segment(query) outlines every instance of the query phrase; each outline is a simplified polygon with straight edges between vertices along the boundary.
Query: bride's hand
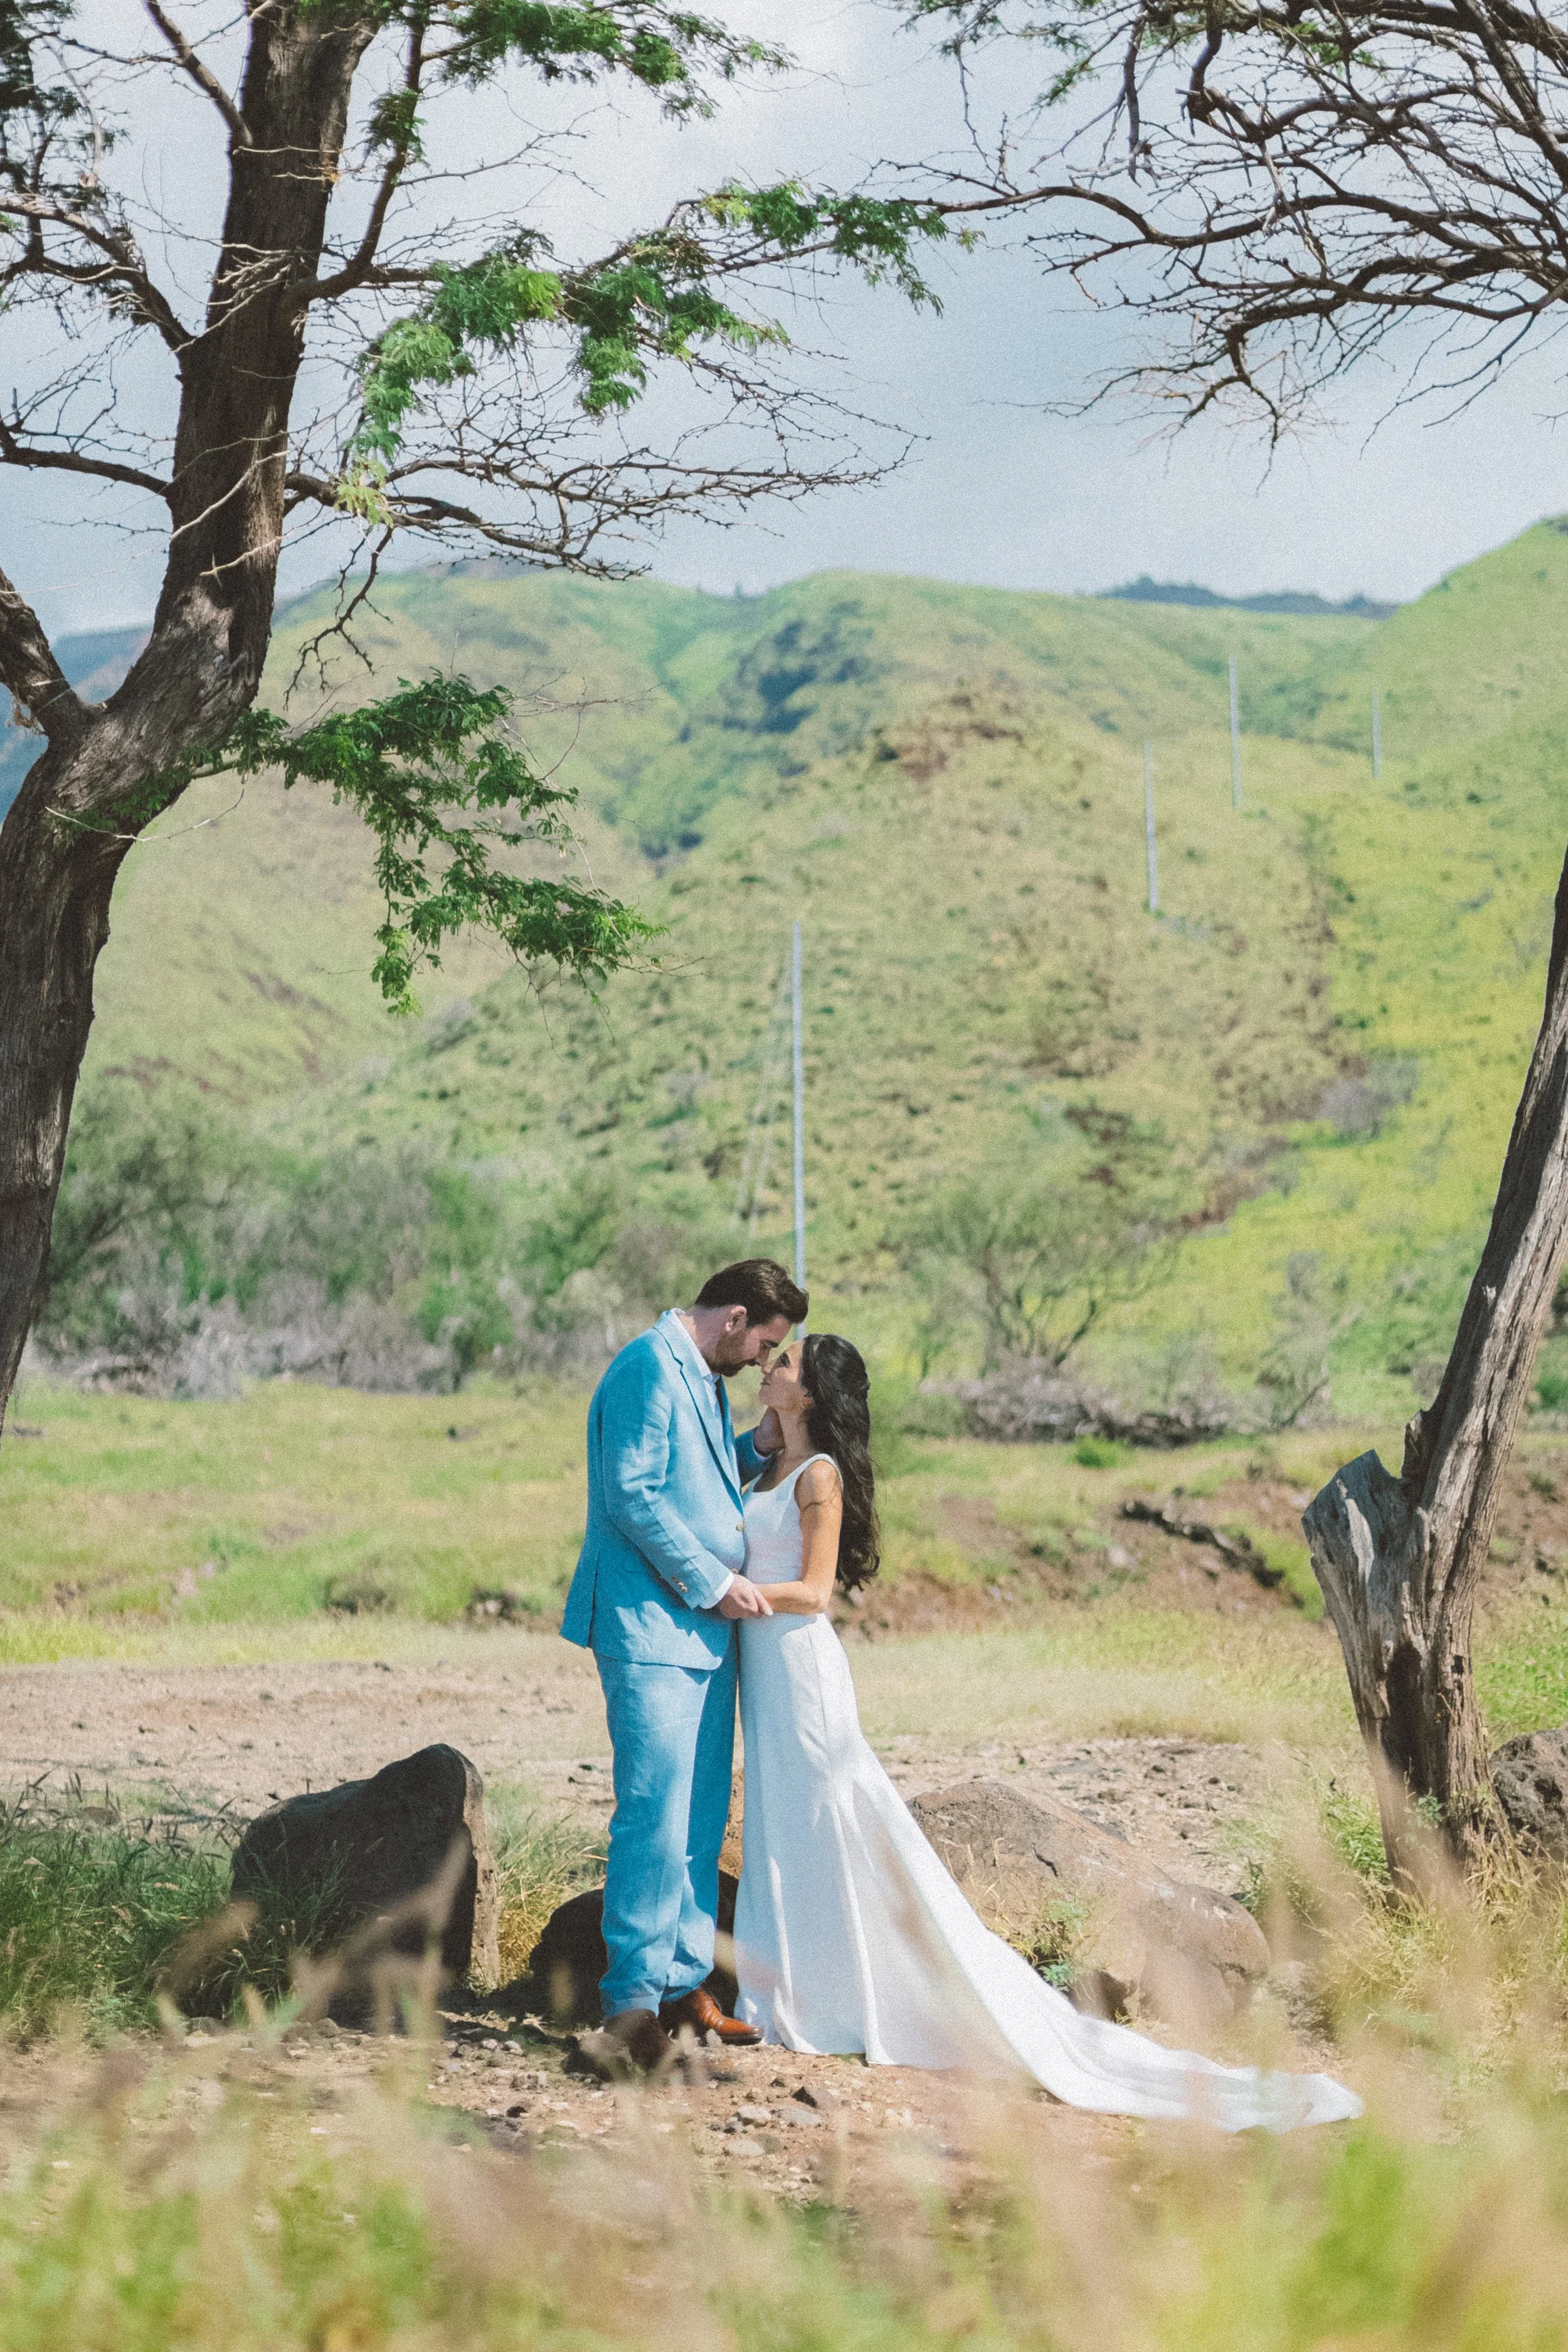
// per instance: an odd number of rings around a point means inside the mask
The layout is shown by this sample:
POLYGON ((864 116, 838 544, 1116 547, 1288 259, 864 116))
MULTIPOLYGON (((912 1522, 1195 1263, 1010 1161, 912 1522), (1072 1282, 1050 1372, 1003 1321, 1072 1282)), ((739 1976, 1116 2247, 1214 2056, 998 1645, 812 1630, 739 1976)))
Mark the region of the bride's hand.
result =
POLYGON ((782 1449, 784 1443, 782 1429, 776 1412, 770 1406, 752 1433, 753 1444, 758 1454, 772 1455, 782 1449))

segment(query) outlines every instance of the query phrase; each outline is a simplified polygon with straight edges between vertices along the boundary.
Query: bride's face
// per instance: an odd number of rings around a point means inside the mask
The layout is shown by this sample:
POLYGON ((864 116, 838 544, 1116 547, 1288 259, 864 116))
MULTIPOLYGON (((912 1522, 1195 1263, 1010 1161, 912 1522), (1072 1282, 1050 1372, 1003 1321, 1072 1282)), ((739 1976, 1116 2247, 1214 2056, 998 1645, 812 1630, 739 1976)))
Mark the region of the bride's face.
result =
POLYGON ((763 1377, 759 1392, 759 1402, 764 1409, 771 1408, 782 1415, 805 1414, 810 1408, 812 1400, 801 1379, 805 1341, 796 1341, 779 1352, 763 1377))

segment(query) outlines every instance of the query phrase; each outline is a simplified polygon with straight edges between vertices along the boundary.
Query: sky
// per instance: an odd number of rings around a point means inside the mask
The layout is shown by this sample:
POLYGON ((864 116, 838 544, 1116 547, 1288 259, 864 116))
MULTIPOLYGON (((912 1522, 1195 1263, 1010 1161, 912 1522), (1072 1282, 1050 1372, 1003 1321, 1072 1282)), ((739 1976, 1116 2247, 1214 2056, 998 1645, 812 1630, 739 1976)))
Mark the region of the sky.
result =
MULTIPOLYGON (((752 515, 734 530, 686 525, 647 552, 654 572, 690 585, 752 592, 827 567, 879 570, 1023 589, 1099 591, 1139 576, 1197 581, 1230 595, 1285 588, 1401 601, 1568 502, 1568 433, 1551 417, 1559 393, 1548 356, 1525 362, 1460 417, 1395 407, 1402 381, 1390 366, 1367 366, 1341 387, 1334 416, 1272 457, 1255 435, 1208 423, 1171 442, 1123 407, 1066 415, 1127 352, 1120 322, 1041 275, 1026 251, 997 241, 937 263, 942 313, 911 310, 891 290, 841 288, 809 324, 841 358, 837 390, 916 436, 905 466, 880 485, 752 515)), ((530 97, 532 121, 580 125, 580 181, 552 185, 552 228, 563 246, 595 250, 605 219, 649 220, 674 196, 734 173, 763 182, 787 173, 849 186, 885 159, 955 154, 963 135, 952 69, 875 0, 750 0, 721 14, 785 41, 801 63, 795 74, 728 94, 716 120, 673 134, 647 106, 584 110, 582 98, 530 97)), ((157 536, 127 536, 119 492, 88 494, 68 478, 6 476, 0 557, 56 634, 141 621, 153 604, 160 564, 157 536)), ((175 214, 209 207, 220 159, 203 102, 143 83, 135 98, 146 181, 175 214)), ((516 112, 464 97, 462 139, 494 154, 517 142, 516 112)), ((1014 47, 984 68, 975 104, 991 121, 1016 94, 1021 51, 1014 47)), ((321 541, 285 559, 280 586, 297 593, 329 569, 321 541)), ((170 403, 156 354, 127 389, 156 415, 170 403)), ((0 321, 0 380, 18 352, 16 319, 0 321)), ((538 206, 540 191, 520 173, 515 205, 538 206)), ((205 0, 186 0, 184 20, 195 23, 205 0)))

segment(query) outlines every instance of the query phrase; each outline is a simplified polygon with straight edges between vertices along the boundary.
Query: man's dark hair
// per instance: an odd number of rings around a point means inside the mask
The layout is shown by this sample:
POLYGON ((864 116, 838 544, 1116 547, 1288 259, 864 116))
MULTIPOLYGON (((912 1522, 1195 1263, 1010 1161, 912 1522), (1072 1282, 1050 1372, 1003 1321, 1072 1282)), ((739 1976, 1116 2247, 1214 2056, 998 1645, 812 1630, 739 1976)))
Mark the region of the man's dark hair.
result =
POLYGON ((748 1328, 782 1317, 794 1325, 805 1321, 808 1311, 808 1295, 795 1283, 783 1265, 769 1258, 756 1258, 732 1264, 711 1276, 699 1293, 695 1304, 698 1308, 717 1308, 739 1305, 745 1309, 748 1328))

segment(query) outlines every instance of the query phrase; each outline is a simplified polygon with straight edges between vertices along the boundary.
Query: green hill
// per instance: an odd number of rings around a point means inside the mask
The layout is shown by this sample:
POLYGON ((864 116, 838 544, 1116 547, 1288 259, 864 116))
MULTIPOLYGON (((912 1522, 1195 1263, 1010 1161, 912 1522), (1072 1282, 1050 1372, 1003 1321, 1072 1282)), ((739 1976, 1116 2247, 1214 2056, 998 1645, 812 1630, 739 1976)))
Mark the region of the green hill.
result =
MULTIPOLYGON (((922 1202, 972 1172, 1049 1169, 1069 1120, 1081 1139, 1121 1118, 1163 1129, 1187 1233, 1172 1280, 1119 1313, 1107 1343, 1158 1354, 1205 1333, 1230 1371, 1254 1365, 1292 1253, 1315 1252, 1325 1279, 1343 1274, 1341 1366, 1389 1402, 1439 1349, 1492 1186, 1536 1015, 1564 814, 1557 773, 1568 716, 1551 653, 1568 599, 1568 538, 1547 523, 1382 622, 974 590, 910 580, 827 574, 750 600, 464 566, 384 583, 361 639, 380 679, 453 667, 518 691, 530 745, 580 789, 592 868, 667 927, 655 968, 617 979, 599 1003, 529 985, 482 950, 467 950, 425 990, 428 1018, 409 1030, 380 1013, 365 982, 374 908, 357 821, 297 795, 204 785, 132 864, 104 961, 89 1082, 116 1068, 187 1076, 300 1144, 416 1138, 541 1200, 595 1192, 625 1215, 786 1239, 780 984, 792 917, 806 936, 808 1205, 814 1272, 891 1337, 907 1311, 896 1246, 922 1202), (1162 912, 1144 911, 1142 758, 1153 747, 1162 912), (1226 666, 1241 664, 1247 804, 1231 808, 1226 666), (1385 773, 1374 788, 1364 750, 1373 685, 1384 694, 1385 773)), ((268 689, 275 699, 328 607, 317 597, 283 615, 268 689)), ((325 690, 350 694, 363 672, 336 652, 325 690)))

